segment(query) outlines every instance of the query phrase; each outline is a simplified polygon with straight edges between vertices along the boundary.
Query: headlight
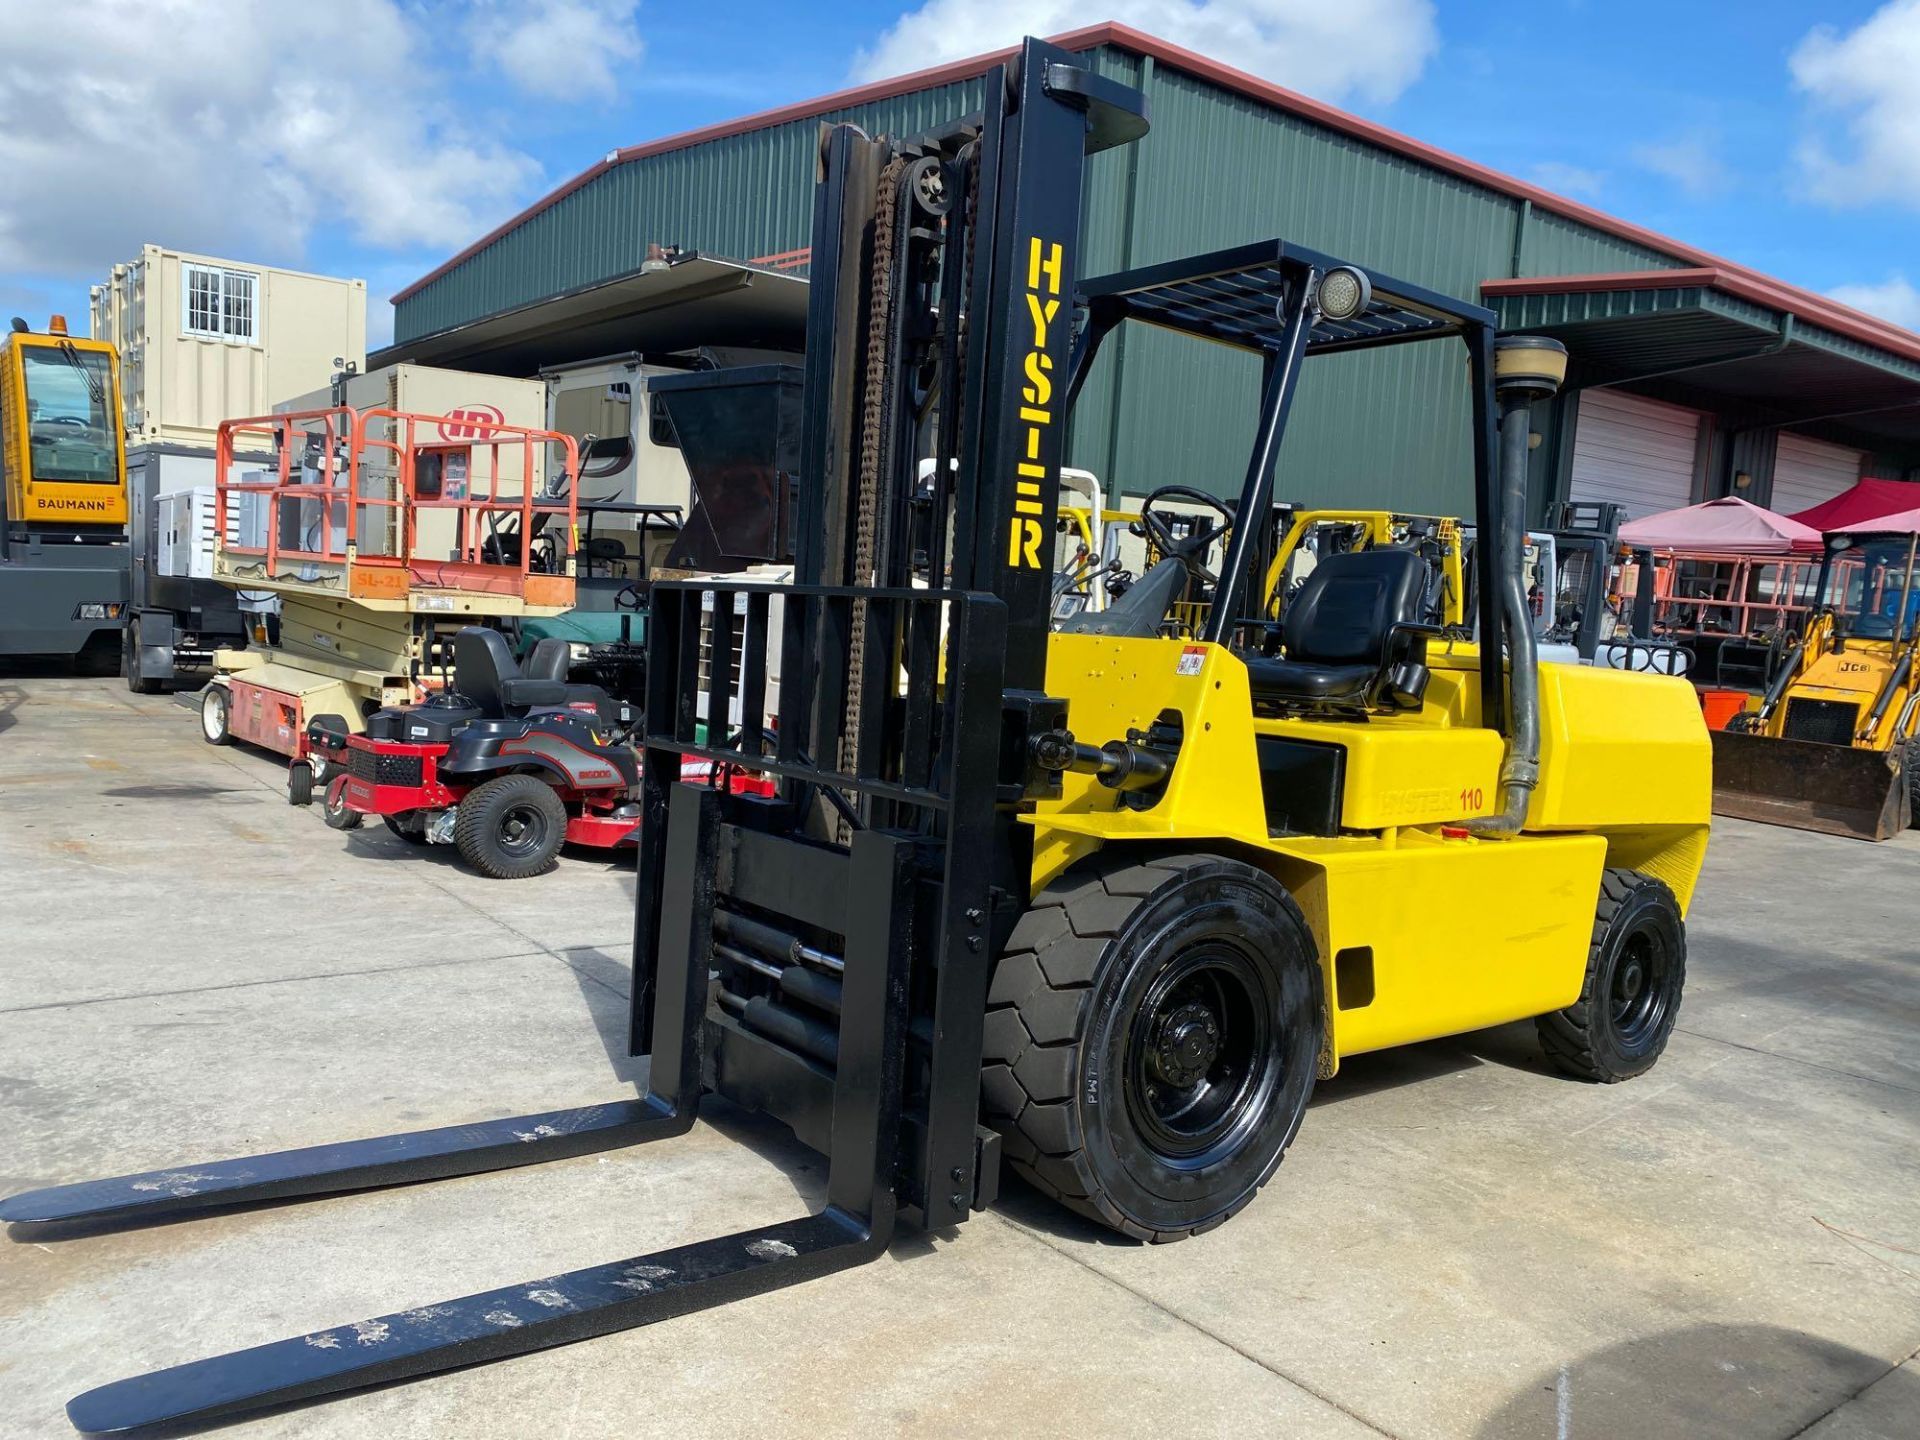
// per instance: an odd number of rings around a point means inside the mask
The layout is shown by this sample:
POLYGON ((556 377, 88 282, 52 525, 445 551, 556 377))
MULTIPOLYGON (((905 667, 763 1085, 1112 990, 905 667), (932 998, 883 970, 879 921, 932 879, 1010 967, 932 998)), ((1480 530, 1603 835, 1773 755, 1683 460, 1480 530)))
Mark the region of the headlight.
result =
POLYGON ((1317 303, 1324 318, 1338 322, 1352 319, 1363 313, 1371 302, 1371 285, 1364 273, 1352 267, 1342 266, 1329 270, 1319 283, 1316 294, 1317 303))
POLYGON ((589 644, 570 642, 568 646, 568 653, 571 661, 581 661, 590 658, 592 648, 589 644))
POLYGON ((120 618, 123 606, 117 603, 97 604, 83 603, 77 606, 73 616, 74 620, 110 620, 120 618))

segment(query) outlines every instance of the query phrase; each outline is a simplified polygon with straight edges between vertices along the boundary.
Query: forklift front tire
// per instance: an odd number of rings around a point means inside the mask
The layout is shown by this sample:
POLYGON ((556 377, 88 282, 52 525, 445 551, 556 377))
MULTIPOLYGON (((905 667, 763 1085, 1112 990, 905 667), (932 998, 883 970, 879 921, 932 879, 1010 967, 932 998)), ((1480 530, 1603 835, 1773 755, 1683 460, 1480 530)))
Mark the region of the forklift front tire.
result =
POLYGON ((1210 1230, 1244 1208, 1277 1168, 1300 1123, 1317 1074, 1324 1024, 1321 975, 1310 930, 1289 892, 1265 872, 1235 859, 1207 853, 1150 857, 1111 851, 1084 862, 1043 891, 1015 928, 994 972, 985 1029, 983 1108, 1016 1172, 1067 1207, 1136 1239, 1163 1243, 1210 1230))
POLYGON ((214 745, 226 745, 231 741, 230 722, 230 694, 224 686, 210 685, 203 695, 201 711, 201 725, 203 736, 207 743, 214 745))
POLYGON ((565 806, 551 786, 535 775, 521 773, 497 777, 475 788, 458 806, 454 835, 456 849, 472 868, 493 879, 525 879, 552 869, 565 837, 567 817, 565 806))
POLYGON ((1675 896, 1665 883, 1636 870, 1605 869, 1581 996, 1572 1005, 1536 1020, 1542 1046, 1550 1063, 1568 1075, 1601 1083, 1617 1083, 1650 1070, 1663 1052, 1676 1022, 1684 985, 1686 953, 1684 922, 1675 896))

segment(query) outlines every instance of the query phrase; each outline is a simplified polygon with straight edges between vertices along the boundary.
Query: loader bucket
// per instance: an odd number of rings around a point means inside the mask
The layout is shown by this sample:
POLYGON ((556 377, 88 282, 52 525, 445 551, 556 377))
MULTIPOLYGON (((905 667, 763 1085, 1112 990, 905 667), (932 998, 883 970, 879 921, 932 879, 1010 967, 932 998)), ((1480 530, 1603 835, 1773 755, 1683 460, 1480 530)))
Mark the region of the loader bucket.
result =
POLYGON ((1713 735, 1713 811, 1718 814, 1838 835, 1885 841, 1910 824, 1909 793, 1898 750, 1874 751, 1810 741, 1715 731, 1713 735))

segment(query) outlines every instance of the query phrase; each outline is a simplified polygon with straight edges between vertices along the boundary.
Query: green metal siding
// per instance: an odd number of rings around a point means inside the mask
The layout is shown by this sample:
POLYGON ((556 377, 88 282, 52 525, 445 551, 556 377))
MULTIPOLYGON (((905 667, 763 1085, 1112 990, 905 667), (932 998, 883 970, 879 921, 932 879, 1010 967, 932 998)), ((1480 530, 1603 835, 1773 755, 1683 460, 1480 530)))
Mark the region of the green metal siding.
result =
MULTIPOLYGON (((406 340, 637 269, 650 242, 746 259, 805 246, 811 222, 813 169, 821 117, 724 138, 618 165, 531 218, 395 306, 396 340, 406 340)), ((855 123, 871 131, 914 133, 981 108, 981 82, 974 79, 844 110, 822 118, 855 123)))
MULTIPOLYGON (((1524 206, 1515 199, 1112 46, 1092 53, 1096 70, 1147 90, 1154 128, 1142 144, 1094 157, 1086 176, 1082 269, 1088 275, 1278 235, 1464 298, 1477 299, 1482 280, 1511 274, 1518 240, 1525 274, 1591 273, 1673 266, 1673 259, 1524 206)), ((598 177, 399 304, 395 330, 403 340, 634 269, 650 240, 747 258, 806 244, 817 120, 807 119, 633 161, 598 177)), ((1311 503, 1373 504, 1457 513, 1471 504, 1467 366, 1460 346, 1440 342, 1315 361, 1305 375, 1281 459, 1277 495, 1311 503)), ((1250 357, 1143 330, 1112 340, 1084 390, 1071 432, 1071 457, 1126 495, 1174 482, 1236 492, 1252 435, 1260 366, 1250 357)), ((978 79, 882 101, 832 115, 874 130, 910 133, 980 108, 978 79)))
MULTIPOLYGON (((1115 233, 1125 208, 1122 151, 1096 160, 1088 178, 1088 274, 1278 235, 1464 298, 1477 298, 1481 281, 1509 271, 1520 202, 1162 66, 1141 77, 1136 57, 1106 50, 1095 58, 1098 69, 1147 88, 1154 128, 1137 150, 1131 232, 1115 233)), ((1379 353, 1315 360, 1305 374, 1280 462, 1276 494, 1303 502, 1459 511, 1472 502, 1468 373, 1460 347, 1439 342, 1379 353)), ((1128 337, 1122 366, 1105 359, 1088 381, 1072 431, 1072 458, 1128 495, 1173 482, 1237 491, 1251 440, 1259 378, 1257 361, 1173 337, 1145 332, 1128 337)), ((1610 241, 1615 251, 1591 261, 1602 270, 1641 268, 1635 248, 1610 241)))
POLYGON ((1535 209, 1530 211, 1522 230, 1519 274, 1529 276, 1605 274, 1672 268, 1678 263, 1672 256, 1635 244, 1569 219, 1535 209))

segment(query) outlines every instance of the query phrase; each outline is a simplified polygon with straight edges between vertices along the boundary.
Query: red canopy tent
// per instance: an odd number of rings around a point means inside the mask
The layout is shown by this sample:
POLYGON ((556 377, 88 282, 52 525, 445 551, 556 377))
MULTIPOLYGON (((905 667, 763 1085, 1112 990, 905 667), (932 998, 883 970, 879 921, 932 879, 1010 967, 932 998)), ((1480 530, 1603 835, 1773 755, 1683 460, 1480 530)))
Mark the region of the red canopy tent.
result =
MULTIPOLYGON (((1866 477, 1847 490, 1817 505, 1788 517, 1821 533, 1849 529, 1873 529, 1869 522, 1898 513, 1920 508, 1920 483, 1866 477)), ((1817 541, 1812 546, 1800 545, 1797 549, 1820 548, 1817 541)))
POLYGON ((1749 555, 1784 554, 1796 549, 1821 549, 1821 531, 1738 498, 1730 496, 1645 517, 1621 526, 1619 540, 1630 546, 1703 555, 1749 555))

